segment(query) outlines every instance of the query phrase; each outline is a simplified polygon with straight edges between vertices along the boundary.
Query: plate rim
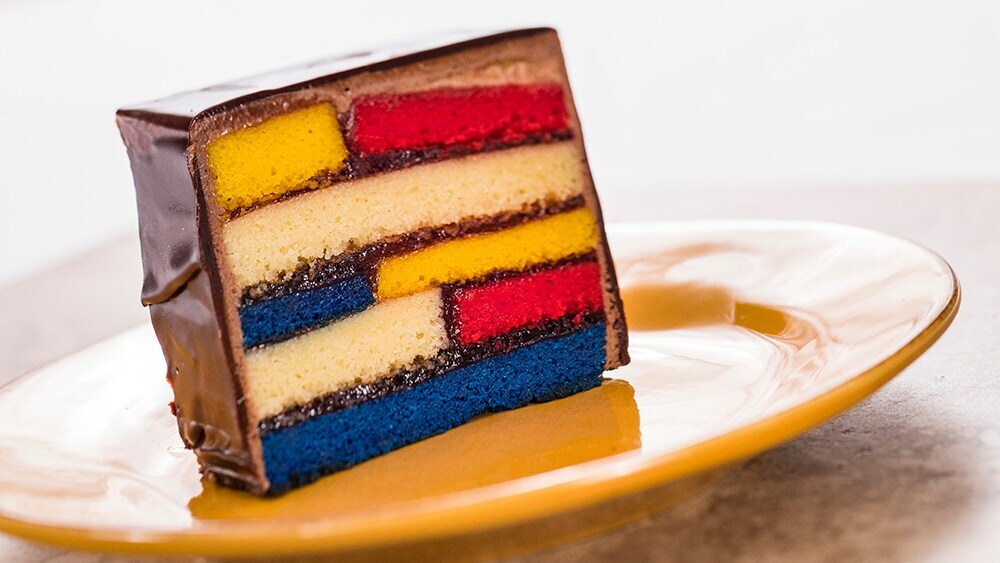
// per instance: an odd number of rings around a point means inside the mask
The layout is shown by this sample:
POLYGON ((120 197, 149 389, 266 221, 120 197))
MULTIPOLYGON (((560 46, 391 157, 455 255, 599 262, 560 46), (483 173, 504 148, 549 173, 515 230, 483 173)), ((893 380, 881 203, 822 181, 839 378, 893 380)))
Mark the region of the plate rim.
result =
MULTIPOLYGON (((955 271, 943 257, 920 243, 882 231, 833 222, 789 220, 692 220, 688 221, 609 223, 611 231, 656 231, 667 227, 700 226, 805 228, 818 226, 889 238, 915 247, 934 257, 950 276, 952 294, 939 313, 922 331, 882 361, 817 396, 755 422, 669 452, 647 458, 630 458, 627 453, 598 460, 606 469, 599 475, 591 474, 547 486, 490 497, 490 487, 358 512, 355 516, 309 521, 268 522, 264 527, 253 521, 206 524, 180 531, 107 529, 101 530, 26 521, 0 513, 0 532, 59 547, 124 554, 170 555, 245 556, 251 544, 255 556, 303 555, 313 553, 334 553, 474 533, 541 519, 653 488, 739 462, 784 443, 838 415, 869 396, 915 361, 944 334, 958 313, 963 292, 955 271), (392 516, 372 525, 372 517, 387 512, 392 516), (464 501, 441 506, 443 500, 453 500, 460 495, 464 501), (391 513, 400 507, 416 508, 405 513, 391 513)), ((44 369, 61 358, 14 378, 11 383, 44 369)))

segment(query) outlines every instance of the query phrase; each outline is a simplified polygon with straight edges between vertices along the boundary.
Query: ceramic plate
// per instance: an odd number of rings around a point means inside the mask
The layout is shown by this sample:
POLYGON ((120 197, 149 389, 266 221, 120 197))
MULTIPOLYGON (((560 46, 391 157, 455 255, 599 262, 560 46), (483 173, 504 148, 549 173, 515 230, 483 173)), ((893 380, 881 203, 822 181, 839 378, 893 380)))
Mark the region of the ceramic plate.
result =
POLYGON ((694 222, 621 226, 609 230, 630 328, 632 365, 610 373, 604 386, 566 399, 479 418, 462 427, 363 464, 276 499, 261 499, 200 482, 193 454, 183 449, 167 405, 171 396, 160 351, 150 326, 139 326, 21 378, 0 391, 0 531, 73 548, 165 554, 278 555, 320 553, 361 556, 509 554, 589 534, 653 512, 698 491, 723 468, 787 440, 855 404, 911 363, 943 333, 958 310, 959 288, 950 267, 939 257, 912 243, 880 233, 833 224, 768 222, 694 222))

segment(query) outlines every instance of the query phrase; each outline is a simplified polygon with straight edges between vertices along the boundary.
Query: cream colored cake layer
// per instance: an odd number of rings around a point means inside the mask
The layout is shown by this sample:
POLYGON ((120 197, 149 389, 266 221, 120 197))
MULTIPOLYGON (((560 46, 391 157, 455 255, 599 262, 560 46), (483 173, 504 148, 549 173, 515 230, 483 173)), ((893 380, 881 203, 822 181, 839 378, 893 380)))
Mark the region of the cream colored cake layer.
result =
POLYGON ((353 385, 371 382, 412 365, 420 358, 431 358, 448 345, 447 334, 441 310, 442 302, 440 290, 433 290, 380 303, 371 308, 342 320, 286 341, 250 350, 245 354, 246 374, 251 399, 261 419, 275 415, 292 406, 305 403, 319 396, 353 385))
POLYGON ((402 235, 420 228, 458 222, 469 218, 522 210, 539 201, 556 202, 580 195, 584 187, 583 156, 572 141, 552 144, 528 146, 443 161, 338 184, 263 207, 226 223, 223 228, 226 251, 238 285, 246 287, 262 281, 277 281, 282 273, 292 271, 301 263, 320 258, 330 258, 392 236, 402 235))

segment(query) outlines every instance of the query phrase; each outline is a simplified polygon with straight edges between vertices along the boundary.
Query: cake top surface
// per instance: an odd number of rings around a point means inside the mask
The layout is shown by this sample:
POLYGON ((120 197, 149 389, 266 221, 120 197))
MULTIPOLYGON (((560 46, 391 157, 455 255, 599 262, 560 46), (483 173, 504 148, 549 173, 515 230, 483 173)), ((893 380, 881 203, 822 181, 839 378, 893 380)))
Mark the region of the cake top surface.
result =
POLYGON ((267 96, 321 84, 355 74, 410 64, 464 49, 553 31, 551 28, 527 28, 492 32, 458 32, 438 35, 431 39, 418 40, 371 50, 345 54, 265 73, 122 108, 117 115, 137 118, 174 129, 187 130, 196 117, 213 114, 267 96))

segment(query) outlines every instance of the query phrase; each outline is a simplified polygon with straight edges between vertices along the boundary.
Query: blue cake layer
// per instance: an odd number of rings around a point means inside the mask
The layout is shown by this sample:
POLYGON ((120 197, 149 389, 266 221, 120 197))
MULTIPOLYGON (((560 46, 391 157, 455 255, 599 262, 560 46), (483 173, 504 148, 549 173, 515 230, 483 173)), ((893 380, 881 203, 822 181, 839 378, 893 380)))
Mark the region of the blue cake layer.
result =
POLYGON ((250 347, 284 338, 302 330, 327 323, 345 315, 363 310, 375 302, 367 279, 363 276, 356 276, 322 287, 304 291, 242 307, 239 311, 244 347, 250 347))
POLYGON ((439 376, 408 389, 343 410, 313 418, 292 427, 271 432, 262 437, 266 474, 274 494, 314 480, 326 474, 349 467, 421 439, 447 431, 484 412, 509 410, 533 402, 548 401, 599 386, 605 363, 605 324, 597 324, 563 337, 545 340, 503 355, 486 359, 439 376))

